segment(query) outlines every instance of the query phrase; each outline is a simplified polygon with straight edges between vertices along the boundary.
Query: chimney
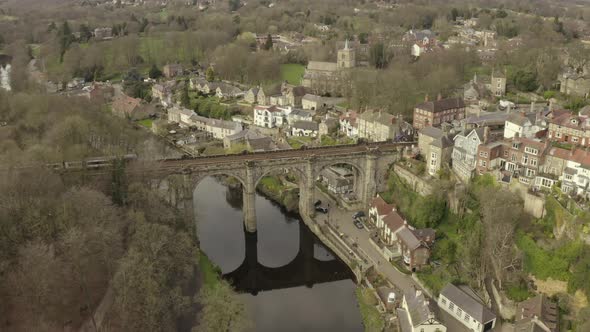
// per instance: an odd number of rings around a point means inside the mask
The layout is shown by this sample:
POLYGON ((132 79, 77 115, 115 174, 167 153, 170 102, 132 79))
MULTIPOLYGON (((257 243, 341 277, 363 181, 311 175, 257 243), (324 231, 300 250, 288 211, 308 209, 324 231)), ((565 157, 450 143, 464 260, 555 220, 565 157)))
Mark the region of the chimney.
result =
POLYGON ((486 126, 484 128, 483 138, 483 142, 484 144, 488 142, 489 136, 489 128, 490 127, 486 126))
POLYGON ((442 100, 442 96, 440 92, 439 92, 437 96, 437 101, 438 101, 442 100))
POLYGON ((535 112, 535 103, 533 100, 531 103, 530 111, 531 113, 535 112))
POLYGON ((429 102, 429 95, 427 94, 426 93, 424 101, 427 102, 429 102))

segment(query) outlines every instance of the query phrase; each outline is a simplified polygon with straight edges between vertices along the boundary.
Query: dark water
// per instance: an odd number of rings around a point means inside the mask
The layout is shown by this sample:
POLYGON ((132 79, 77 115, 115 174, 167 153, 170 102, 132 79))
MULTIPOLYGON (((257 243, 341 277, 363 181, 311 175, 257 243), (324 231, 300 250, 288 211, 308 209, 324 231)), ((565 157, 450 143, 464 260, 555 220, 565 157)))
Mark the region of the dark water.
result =
POLYGON ((258 232, 254 235, 244 233, 241 195, 239 190, 231 190, 211 177, 203 180, 195 190, 195 212, 201 247, 211 260, 221 268, 223 274, 236 287, 253 318, 254 326, 253 331, 362 331, 362 324, 354 293, 355 286, 345 265, 334 257, 296 216, 291 216, 282 211, 280 207, 260 195, 256 196, 256 205, 258 232))

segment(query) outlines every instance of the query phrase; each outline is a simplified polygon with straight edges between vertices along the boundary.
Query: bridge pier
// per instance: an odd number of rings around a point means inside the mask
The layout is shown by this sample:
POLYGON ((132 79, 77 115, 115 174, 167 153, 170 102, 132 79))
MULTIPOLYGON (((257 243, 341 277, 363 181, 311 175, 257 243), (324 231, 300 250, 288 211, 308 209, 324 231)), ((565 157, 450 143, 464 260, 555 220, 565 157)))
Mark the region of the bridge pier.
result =
POLYGON ((363 180, 362 190, 361 195, 361 199, 365 207, 368 206, 373 197, 376 195, 377 189, 376 179, 377 169, 377 162, 378 156, 372 153, 368 153, 366 156, 365 172, 364 173, 365 177, 363 180))
POLYGON ((300 189, 300 212, 309 216, 313 216, 315 213, 314 203, 315 191, 315 175, 313 162, 312 160, 308 160, 305 166, 305 175, 302 187, 300 189))
POLYGON ((252 233, 257 231, 256 211, 255 204, 256 192, 254 175, 254 171, 252 165, 247 165, 246 172, 246 182, 243 188, 243 207, 244 219, 245 227, 246 231, 252 233))

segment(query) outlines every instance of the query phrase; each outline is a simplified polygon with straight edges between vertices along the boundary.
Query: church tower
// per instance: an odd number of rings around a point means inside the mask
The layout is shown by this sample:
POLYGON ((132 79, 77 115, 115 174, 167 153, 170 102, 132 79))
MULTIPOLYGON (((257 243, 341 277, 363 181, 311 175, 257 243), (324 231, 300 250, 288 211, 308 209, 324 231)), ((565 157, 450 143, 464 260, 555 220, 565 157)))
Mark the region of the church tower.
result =
POLYGON ((338 57, 337 62, 338 68, 352 68, 356 66, 355 52, 354 49, 350 48, 348 42, 348 40, 346 40, 344 49, 339 50, 338 53, 338 57))

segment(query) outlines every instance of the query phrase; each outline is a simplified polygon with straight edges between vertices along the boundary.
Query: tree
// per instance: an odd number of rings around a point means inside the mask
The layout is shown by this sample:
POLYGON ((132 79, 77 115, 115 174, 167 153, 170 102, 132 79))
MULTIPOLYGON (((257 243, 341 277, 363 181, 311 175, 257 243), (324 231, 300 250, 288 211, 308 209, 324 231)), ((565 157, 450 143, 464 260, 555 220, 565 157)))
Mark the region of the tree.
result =
POLYGON ((271 34, 268 34, 265 42, 263 46, 263 49, 266 50, 271 50, 273 46, 273 43, 271 34))
POLYGON ((250 324, 246 314, 245 306, 236 296, 231 287, 225 280, 220 280, 218 285, 214 287, 203 287, 198 296, 197 300, 204 306, 199 317, 199 325, 193 328, 193 332, 237 332, 246 330, 250 324))
POLYGON ((383 43, 379 42, 371 46, 369 53, 369 57, 371 65, 379 69, 385 68, 389 62, 390 56, 386 50, 383 43))
POLYGON ((211 82, 215 80, 216 78, 216 74, 213 68, 211 66, 207 68, 206 73, 206 80, 209 82, 211 82))
POLYGON ((58 32, 59 43, 60 47, 60 63, 64 62, 63 61, 63 58, 65 53, 73 41, 73 35, 68 23, 68 21, 64 21, 63 25, 62 26, 58 32))
POLYGON ((523 216, 522 202, 517 195, 509 191, 494 187, 481 189, 477 194, 480 203, 480 210, 484 233, 483 250, 486 261, 490 269, 494 274, 500 288, 502 288, 503 282, 511 279, 513 273, 521 270, 521 256, 515 244, 515 234, 516 226, 523 216))
POLYGON ((86 42, 92 38, 92 32, 91 32, 89 27, 85 24, 81 24, 80 27, 80 41, 85 42, 86 42))
POLYGON ((183 88, 181 94, 180 101, 182 105, 183 106, 189 108, 190 106, 190 98, 188 88, 189 83, 187 79, 183 84, 183 88))
POLYGON ((228 0, 228 7, 230 12, 237 11, 239 9, 241 5, 240 0, 228 0))
POLYGON ((149 74, 148 74, 150 78, 155 79, 162 77, 163 74, 161 70, 154 64, 152 64, 152 66, 150 69, 149 74))

